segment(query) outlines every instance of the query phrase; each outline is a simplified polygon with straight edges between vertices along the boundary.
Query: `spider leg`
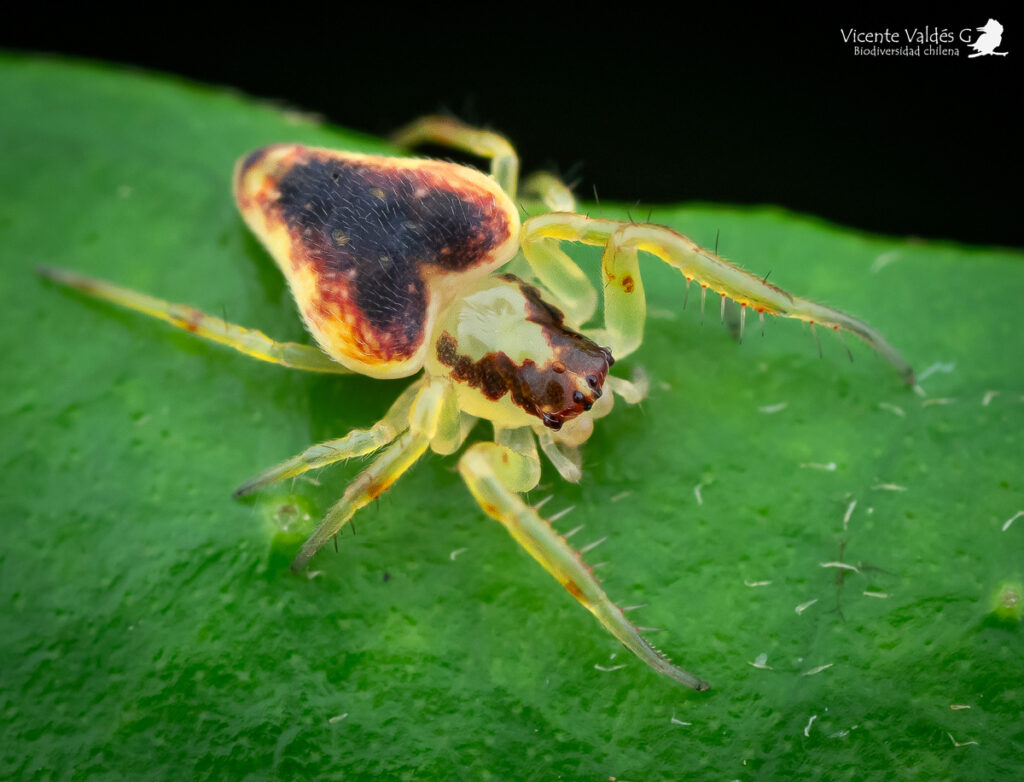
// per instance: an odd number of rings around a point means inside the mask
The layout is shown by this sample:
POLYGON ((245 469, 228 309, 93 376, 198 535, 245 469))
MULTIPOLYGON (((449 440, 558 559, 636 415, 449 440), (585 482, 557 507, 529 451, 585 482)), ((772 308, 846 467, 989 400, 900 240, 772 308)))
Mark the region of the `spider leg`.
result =
POLYGON ((272 483, 294 477, 312 469, 323 467, 339 461, 368 454, 391 442, 408 427, 410 409, 423 384, 422 379, 408 387, 398 398, 382 419, 368 429, 354 429, 343 437, 311 446, 299 454, 265 470, 247 481, 233 493, 236 498, 248 495, 272 483))
MULTIPOLYGON (((575 232, 567 232, 564 236, 552 231, 545 233, 536 232, 528 235, 525 228, 532 224, 532 219, 523 224, 521 245, 522 251, 533 273, 547 291, 553 295, 559 307, 575 325, 581 326, 592 318, 597 309, 597 291, 577 263, 570 258, 560 246, 562 239, 575 240, 575 232)), ((566 218, 571 215, 559 212, 550 214, 566 218)))
POLYGON ((606 384, 628 404, 634 405, 639 403, 648 396, 650 385, 649 378, 643 370, 636 368, 633 373, 632 382, 623 378, 612 376, 606 377, 606 384))
POLYGON ((306 540, 291 566, 293 573, 305 567, 314 554, 349 522, 356 512, 384 492, 410 467, 415 463, 428 447, 430 438, 411 430, 407 430, 395 440, 363 471, 347 487, 342 497, 329 511, 311 536, 306 540))
POLYGON ((535 488, 541 478, 541 467, 536 442, 532 430, 528 427, 506 429, 495 426, 495 439, 494 448, 500 449, 502 482, 514 492, 526 492, 535 488))
POLYGON ((453 118, 438 116, 425 116, 391 134, 391 141, 400 146, 409 148, 424 144, 432 144, 451 147, 491 160, 491 175, 512 200, 516 200, 519 160, 513 147, 507 139, 499 134, 469 126, 453 118))
POLYGON ((583 475, 581 471, 582 459, 579 448, 575 445, 562 442, 555 438, 549 430, 538 431, 537 437, 542 450, 565 481, 572 483, 578 483, 583 475))
POLYGON ((469 448, 459 461, 459 470, 474 497, 487 514, 503 524, 515 540, 525 549, 617 638, 644 662, 657 671, 696 690, 707 690, 709 685, 697 677, 674 665, 639 634, 637 628, 627 620, 621 608, 612 603, 582 558, 551 525, 518 496, 514 477, 525 468, 515 464, 518 454, 495 443, 478 443, 469 448))
MULTIPOLYGON (((318 550, 350 521, 356 512, 384 492, 421 457, 428 447, 437 443, 442 453, 453 442, 459 443, 468 431, 457 407, 453 402, 455 395, 449 382, 428 377, 410 387, 415 392, 406 409, 406 421, 402 433, 378 455, 376 459, 349 484, 342 497, 329 511, 313 533, 304 544, 292 564, 293 573, 301 570, 318 550)), ((404 393, 395 407, 405 407, 404 393)))
POLYGON ((527 177, 524 181, 521 190, 523 197, 528 200, 542 202, 550 211, 563 212, 574 212, 576 208, 576 201, 569 187, 557 177, 547 172, 536 172, 527 177))
POLYGON ((638 347, 642 338, 646 307, 637 256, 640 251, 652 254, 680 271, 686 279, 698 282, 705 293, 708 289, 739 304, 743 318, 743 308, 750 307, 759 313, 779 315, 850 332, 864 340, 887 360, 910 386, 914 384, 914 372, 899 352, 876 330, 865 323, 842 312, 806 299, 798 298, 704 249, 688 238, 664 226, 599 219, 564 213, 551 213, 529 219, 522 225, 521 240, 525 255, 530 258, 531 246, 569 241, 604 247, 602 262, 606 329, 596 335, 602 344, 609 345, 616 359, 627 356, 638 347))
POLYGON ((340 374, 352 374, 350 370, 337 363, 316 347, 290 342, 274 341, 261 332, 236 325, 206 314, 187 305, 173 303, 64 269, 41 267, 37 271, 45 277, 86 294, 159 319, 203 338, 226 346, 257 359, 304 371, 340 374))

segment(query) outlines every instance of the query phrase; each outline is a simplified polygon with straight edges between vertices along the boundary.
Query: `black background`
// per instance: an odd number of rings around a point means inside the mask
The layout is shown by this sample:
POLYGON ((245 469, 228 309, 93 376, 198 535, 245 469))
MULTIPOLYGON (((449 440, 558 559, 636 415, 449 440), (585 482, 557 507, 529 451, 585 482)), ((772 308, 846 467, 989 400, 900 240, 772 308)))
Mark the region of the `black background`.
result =
POLYGON ((634 204, 639 217, 651 203, 695 200, 777 204, 868 231, 1024 247, 1019 189, 1022 167, 1020 120, 1024 17, 1010 5, 915 12, 855 9, 806 15, 793 10, 671 7, 678 20, 636 5, 602 13, 585 5, 549 5, 501 20, 498 13, 517 11, 508 5, 476 5, 471 16, 411 18, 384 4, 357 15, 337 5, 331 11, 286 5, 262 12, 252 7, 235 12, 151 7, 146 19, 94 13, 73 19, 59 6, 35 6, 33 19, 8 22, 0 30, 0 46, 127 63, 226 86, 322 115, 330 122, 381 135, 421 114, 443 110, 506 133, 517 144, 526 170, 548 166, 576 181, 579 195, 634 204), (958 57, 856 57, 839 30, 963 29, 981 27, 991 15, 1004 24, 1003 57, 968 58, 962 45, 958 57))

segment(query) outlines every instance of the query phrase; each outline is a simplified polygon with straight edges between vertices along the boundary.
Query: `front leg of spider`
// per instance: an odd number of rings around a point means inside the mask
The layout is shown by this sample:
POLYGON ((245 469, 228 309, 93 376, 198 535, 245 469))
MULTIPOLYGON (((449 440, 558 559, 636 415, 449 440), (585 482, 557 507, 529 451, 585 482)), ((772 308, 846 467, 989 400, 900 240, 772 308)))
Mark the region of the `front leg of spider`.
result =
MULTIPOLYGON (((881 333, 864 322, 838 310, 792 295, 701 247, 691 239, 664 226, 599 219, 569 213, 550 213, 532 218, 524 224, 522 234, 523 253, 536 273, 543 278, 556 263, 559 270, 573 263, 559 246, 563 240, 602 247, 602 275, 605 310, 605 328, 590 333, 609 345, 617 358, 628 356, 641 345, 646 307, 638 259, 640 251, 652 255, 680 271, 685 278, 687 287, 694 281, 700 286, 702 307, 709 290, 722 297, 723 309, 726 300, 731 299, 739 305, 739 335, 742 339, 747 309, 755 310, 762 320, 765 313, 795 319, 855 335, 863 340, 888 361, 908 385, 915 385, 914 371, 909 364, 881 333)), ((593 312, 590 292, 577 295, 585 299, 588 319, 593 312)))
POLYGON ((571 547, 564 536, 519 497, 513 483, 504 478, 506 471, 516 471, 515 457, 491 443, 477 443, 469 448, 459 462, 459 471, 477 502, 490 517, 500 522, 520 545, 525 549, 614 636, 651 668, 695 690, 708 690, 710 684, 677 666, 641 636, 637 629, 625 616, 623 609, 611 601, 578 551, 571 547))

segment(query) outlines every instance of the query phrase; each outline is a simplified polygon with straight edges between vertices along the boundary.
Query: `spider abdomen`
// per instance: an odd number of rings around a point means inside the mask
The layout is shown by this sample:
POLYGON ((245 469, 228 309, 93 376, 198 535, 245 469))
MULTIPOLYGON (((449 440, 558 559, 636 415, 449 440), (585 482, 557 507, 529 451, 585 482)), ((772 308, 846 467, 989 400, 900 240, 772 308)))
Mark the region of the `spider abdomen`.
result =
POLYGON ((235 176, 236 198, 245 220, 269 250, 287 278, 306 325, 325 351, 346 367, 377 378, 409 376, 422 366, 435 316, 468 280, 484 275, 506 262, 516 252, 519 224, 518 211, 494 182, 474 169, 438 161, 386 158, 292 145, 277 145, 257 150, 239 161, 235 176))

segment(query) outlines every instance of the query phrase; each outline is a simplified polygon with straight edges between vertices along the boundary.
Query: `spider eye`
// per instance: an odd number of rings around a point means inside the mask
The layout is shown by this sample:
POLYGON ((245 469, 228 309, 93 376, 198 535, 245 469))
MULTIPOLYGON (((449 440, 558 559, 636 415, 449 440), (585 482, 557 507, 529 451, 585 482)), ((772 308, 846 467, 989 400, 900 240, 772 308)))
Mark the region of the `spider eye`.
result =
POLYGON ((578 390, 573 393, 573 401, 577 404, 582 404, 585 402, 585 398, 583 394, 578 390))
POLYGON ((601 350, 604 355, 606 361, 609 368, 614 365, 615 361, 609 348, 605 347, 602 347, 601 350))
POLYGON ((597 390, 599 387, 599 380, 597 376, 593 374, 589 374, 591 375, 587 375, 586 380, 588 384, 592 389, 597 390))

